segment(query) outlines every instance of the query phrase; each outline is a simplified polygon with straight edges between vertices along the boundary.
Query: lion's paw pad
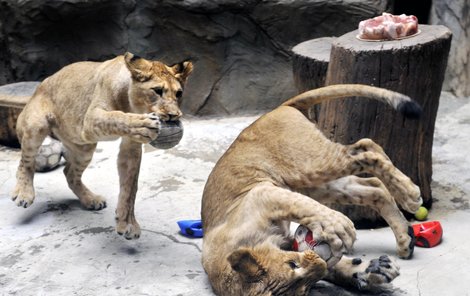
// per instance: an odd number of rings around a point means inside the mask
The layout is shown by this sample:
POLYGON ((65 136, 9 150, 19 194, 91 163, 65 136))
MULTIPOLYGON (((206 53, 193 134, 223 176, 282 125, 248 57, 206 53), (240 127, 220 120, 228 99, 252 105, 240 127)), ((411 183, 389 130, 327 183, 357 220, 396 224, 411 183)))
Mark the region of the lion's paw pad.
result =
POLYGON ((357 272, 353 274, 353 278, 355 281, 356 287, 360 290, 366 290, 370 291, 379 290, 383 291, 385 286, 391 282, 395 278, 399 275, 399 267, 388 255, 383 255, 378 258, 370 260, 370 261, 366 269, 362 272, 357 272))

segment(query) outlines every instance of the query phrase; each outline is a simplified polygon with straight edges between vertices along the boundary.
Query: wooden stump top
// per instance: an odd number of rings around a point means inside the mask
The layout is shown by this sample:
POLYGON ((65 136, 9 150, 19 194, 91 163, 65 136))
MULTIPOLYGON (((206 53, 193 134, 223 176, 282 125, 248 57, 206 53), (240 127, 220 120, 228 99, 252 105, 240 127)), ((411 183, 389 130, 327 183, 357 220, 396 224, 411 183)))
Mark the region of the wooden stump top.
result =
POLYGON ((418 27, 420 33, 414 36, 398 40, 382 41, 366 41, 360 40, 356 37, 358 34, 358 29, 345 34, 337 38, 333 42, 334 46, 337 46, 356 51, 378 51, 402 49, 408 47, 412 47, 436 41, 436 39, 449 38, 452 34, 450 30, 447 27, 439 25, 420 25, 418 27))
POLYGON ((320 61, 329 62, 330 58, 331 46, 332 42, 337 38, 334 37, 324 37, 310 40, 297 44, 292 50, 294 54, 305 57, 312 58, 320 61))
POLYGON ((328 65, 329 64, 332 41, 336 38, 332 37, 325 37, 306 41, 297 45, 292 49, 293 57, 292 56, 293 64, 294 83, 299 92, 303 92, 312 89, 318 88, 324 86, 328 65))
POLYGON ((23 108, 31 97, 39 84, 39 82, 19 82, 0 86, 0 107, 23 108))

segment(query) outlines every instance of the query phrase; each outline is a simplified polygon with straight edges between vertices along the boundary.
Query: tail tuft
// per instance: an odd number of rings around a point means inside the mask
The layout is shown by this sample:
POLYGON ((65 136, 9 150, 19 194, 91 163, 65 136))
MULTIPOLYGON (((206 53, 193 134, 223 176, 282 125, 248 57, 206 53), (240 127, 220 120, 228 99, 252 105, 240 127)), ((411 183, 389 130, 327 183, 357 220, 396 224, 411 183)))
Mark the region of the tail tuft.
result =
POLYGON ((414 101, 403 101, 399 103, 397 108, 399 112, 405 116, 406 118, 413 119, 417 119, 421 116, 422 112, 422 109, 420 105, 414 101))

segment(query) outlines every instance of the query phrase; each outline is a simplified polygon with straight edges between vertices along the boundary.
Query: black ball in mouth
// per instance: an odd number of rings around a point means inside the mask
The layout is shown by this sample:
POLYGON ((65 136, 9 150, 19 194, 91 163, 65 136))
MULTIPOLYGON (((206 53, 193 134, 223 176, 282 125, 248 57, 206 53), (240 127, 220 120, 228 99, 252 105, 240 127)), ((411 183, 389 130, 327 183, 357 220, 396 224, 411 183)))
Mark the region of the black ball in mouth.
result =
POLYGON ((183 136, 183 126, 180 120, 174 121, 162 121, 161 124, 160 132, 157 138, 149 143, 151 145, 156 148, 161 149, 169 149, 175 146, 179 143, 183 136))

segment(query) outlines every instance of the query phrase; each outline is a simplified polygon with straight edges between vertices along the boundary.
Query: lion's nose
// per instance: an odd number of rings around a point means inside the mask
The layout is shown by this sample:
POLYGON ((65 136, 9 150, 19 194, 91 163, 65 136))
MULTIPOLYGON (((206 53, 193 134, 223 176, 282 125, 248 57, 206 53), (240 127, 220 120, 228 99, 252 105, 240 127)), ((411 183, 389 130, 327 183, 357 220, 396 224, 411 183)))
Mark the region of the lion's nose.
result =
POLYGON ((170 112, 166 114, 169 116, 169 120, 171 121, 175 121, 179 119, 182 115, 182 112, 180 111, 176 111, 178 112, 170 112))

